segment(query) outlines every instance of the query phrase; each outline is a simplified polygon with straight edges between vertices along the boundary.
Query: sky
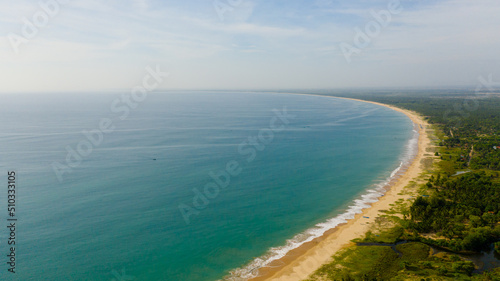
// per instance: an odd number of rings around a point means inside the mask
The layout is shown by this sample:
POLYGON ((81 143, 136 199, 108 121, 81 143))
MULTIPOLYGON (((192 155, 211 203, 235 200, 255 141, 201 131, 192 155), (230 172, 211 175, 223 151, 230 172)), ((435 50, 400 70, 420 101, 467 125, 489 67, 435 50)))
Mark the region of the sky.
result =
POLYGON ((350 1, 316 0, 90 0, 17 0, 0 2, 0 92, 101 91, 129 89, 140 84, 148 67, 158 68, 171 75, 160 84, 160 89, 303 89, 393 87, 456 87, 477 85, 479 77, 491 75, 495 81, 500 81, 500 1, 496 0, 383 0, 356 0, 350 1))

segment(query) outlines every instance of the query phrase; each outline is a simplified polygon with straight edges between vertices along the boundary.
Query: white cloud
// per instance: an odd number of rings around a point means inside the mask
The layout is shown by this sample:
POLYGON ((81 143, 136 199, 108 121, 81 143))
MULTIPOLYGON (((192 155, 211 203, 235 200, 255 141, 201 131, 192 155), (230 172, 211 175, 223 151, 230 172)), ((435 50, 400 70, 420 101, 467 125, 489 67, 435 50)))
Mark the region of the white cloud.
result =
MULTIPOLYGON (((341 42, 352 43, 355 27, 363 28, 370 19, 370 9, 378 10, 388 1, 364 1, 354 4, 344 3, 338 6, 338 1, 318 0, 311 10, 282 10, 267 7, 260 1, 245 1, 231 12, 226 13, 226 20, 222 23, 217 17, 211 2, 197 3, 196 11, 183 8, 184 2, 156 2, 145 0, 110 1, 74 0, 27 44, 23 45, 21 54, 15 57, 6 37, 0 38, 0 74, 2 78, 0 91, 10 90, 71 88, 70 80, 89 89, 126 87, 136 71, 151 63, 158 63, 172 66, 172 82, 175 87, 245 87, 311 87, 315 85, 319 88, 368 85, 414 85, 463 83, 473 81, 484 71, 500 73, 499 55, 500 39, 497 35, 500 24, 500 3, 495 0, 450 0, 412 7, 407 4, 403 12, 393 16, 393 20, 351 64, 347 64, 337 45, 341 42), (357 19, 347 21, 341 15, 357 19), (56 77, 65 77, 63 84, 56 77), (324 15, 332 12, 331 18, 324 15)), ((30 17, 37 8, 32 2, 21 0, 13 4, 0 3, 0 7, 5 15, 0 21, 0 29, 3 34, 21 29, 21 16, 30 17)))

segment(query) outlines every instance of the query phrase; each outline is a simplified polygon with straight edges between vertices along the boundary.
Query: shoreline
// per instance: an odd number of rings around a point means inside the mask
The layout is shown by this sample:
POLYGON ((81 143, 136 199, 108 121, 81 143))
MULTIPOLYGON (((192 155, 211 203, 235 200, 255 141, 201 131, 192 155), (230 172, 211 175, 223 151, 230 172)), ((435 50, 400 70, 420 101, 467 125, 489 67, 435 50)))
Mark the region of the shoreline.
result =
POLYGON ((289 252, 282 258, 272 262, 266 267, 258 269, 258 276, 250 279, 250 281, 300 281, 306 278, 324 264, 328 263, 333 255, 339 251, 352 245, 351 240, 361 237, 371 228, 376 218, 380 216, 382 210, 387 210, 391 208, 390 204, 394 204, 398 200, 402 198, 407 199, 410 195, 398 195, 406 186, 423 172, 421 162, 425 157, 426 150, 432 144, 426 130, 428 123, 421 116, 414 112, 396 107, 391 105, 357 99, 331 96, 315 95, 316 96, 345 99, 369 103, 386 107, 404 114, 412 121, 419 133, 418 140, 418 150, 415 156, 408 165, 403 166, 397 175, 386 187, 386 192, 367 208, 363 209, 360 214, 356 214, 354 218, 331 229, 326 232, 321 236, 294 249, 289 252))

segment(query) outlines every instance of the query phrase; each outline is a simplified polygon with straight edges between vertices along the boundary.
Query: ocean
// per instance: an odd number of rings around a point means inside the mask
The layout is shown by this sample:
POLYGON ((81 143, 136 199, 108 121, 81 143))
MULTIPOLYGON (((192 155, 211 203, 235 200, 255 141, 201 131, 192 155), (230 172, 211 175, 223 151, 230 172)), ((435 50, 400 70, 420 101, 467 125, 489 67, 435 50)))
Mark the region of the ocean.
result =
POLYGON ((0 159, 2 190, 0 194, 0 219, 8 226, 8 218, 15 218, 15 274, 8 271, 11 232, 5 225, 0 232, 0 280, 94 280, 99 281, 148 280, 243 280, 254 275, 255 270, 341 223, 382 195, 386 184, 416 151, 416 134, 411 120, 403 114, 382 106, 356 101, 319 96, 261 92, 197 91, 153 92, 139 101, 129 97, 126 93, 4 94, 0 106, 0 159), (7 172, 15 172, 15 214, 8 214, 7 172))

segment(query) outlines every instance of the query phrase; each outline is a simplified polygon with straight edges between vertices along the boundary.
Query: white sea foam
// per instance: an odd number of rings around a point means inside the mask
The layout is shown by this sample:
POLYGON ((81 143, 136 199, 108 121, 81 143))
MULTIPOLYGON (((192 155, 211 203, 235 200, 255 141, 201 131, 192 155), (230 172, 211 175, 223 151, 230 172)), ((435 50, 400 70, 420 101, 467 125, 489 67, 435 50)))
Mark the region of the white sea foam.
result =
POLYGON ((354 200, 352 204, 342 213, 301 233, 296 235, 291 239, 287 240, 286 245, 279 247, 272 247, 265 255, 255 259, 244 267, 233 270, 224 280, 233 281, 244 281, 258 276, 258 269, 265 267, 270 267, 271 262, 281 259, 289 252, 294 249, 323 235, 328 231, 354 218, 356 214, 362 213, 362 210, 370 207, 372 203, 377 202, 381 196, 383 196, 387 190, 388 185, 394 180, 399 177, 400 173, 407 170, 412 161, 416 156, 418 152, 418 147, 419 129, 418 125, 414 124, 413 135, 406 145, 405 150, 401 158, 400 164, 390 175, 387 179, 377 184, 372 188, 367 190, 360 198, 354 200))

